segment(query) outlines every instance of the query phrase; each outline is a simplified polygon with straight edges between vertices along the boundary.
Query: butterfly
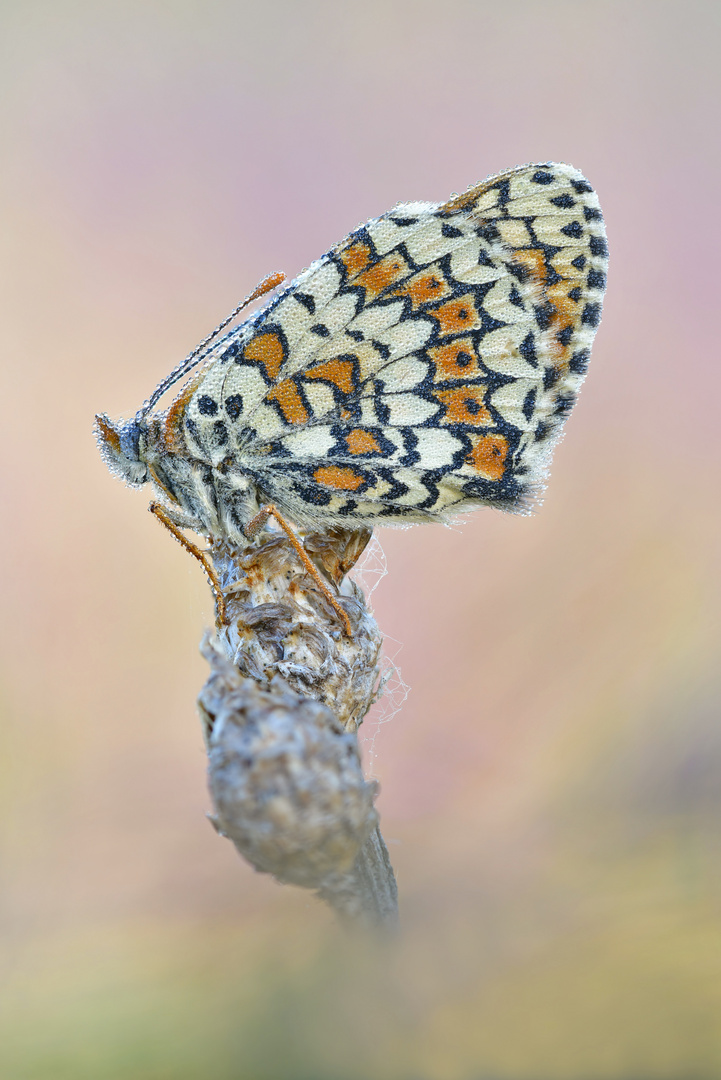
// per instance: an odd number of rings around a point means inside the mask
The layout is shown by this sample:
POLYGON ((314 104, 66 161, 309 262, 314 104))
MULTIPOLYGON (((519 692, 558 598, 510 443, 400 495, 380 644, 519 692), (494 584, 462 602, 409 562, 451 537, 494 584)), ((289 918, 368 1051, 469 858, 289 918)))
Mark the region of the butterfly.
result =
MULTIPOLYGON (((526 514, 542 492, 554 447, 584 379, 602 310, 608 255, 604 223, 596 194, 581 173, 565 163, 523 165, 488 179, 441 204, 403 203, 352 232, 248 319, 218 338, 228 319, 161 383, 132 420, 113 423, 104 414, 95 418, 99 447, 110 469, 133 487, 151 483, 164 514, 177 525, 239 544, 270 513, 305 530, 444 520, 483 505, 526 514), (194 372, 167 410, 154 409, 162 394, 194 372)), ((248 301, 277 286, 284 278, 277 273, 260 284, 248 301)))

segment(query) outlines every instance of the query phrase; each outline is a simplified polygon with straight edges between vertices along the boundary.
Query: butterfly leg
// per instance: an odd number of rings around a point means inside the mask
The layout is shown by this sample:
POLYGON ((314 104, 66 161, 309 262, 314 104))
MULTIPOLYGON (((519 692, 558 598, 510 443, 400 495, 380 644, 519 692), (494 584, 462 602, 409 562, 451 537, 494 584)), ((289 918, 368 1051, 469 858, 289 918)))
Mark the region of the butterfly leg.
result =
POLYGON ((308 573, 316 583, 343 623, 347 636, 352 638, 353 632, 349 617, 347 613, 340 604, 314 564, 293 529, 274 505, 270 504, 263 507, 245 527, 244 531, 251 540, 271 515, 277 521, 308 573))
POLYGON ((158 503, 152 502, 149 507, 149 511, 154 515, 185 549, 199 561, 206 574, 214 597, 216 608, 216 620, 219 625, 226 625, 228 621, 225 600, 218 577, 208 558, 203 551, 183 534, 180 527, 173 519, 173 515, 158 503))

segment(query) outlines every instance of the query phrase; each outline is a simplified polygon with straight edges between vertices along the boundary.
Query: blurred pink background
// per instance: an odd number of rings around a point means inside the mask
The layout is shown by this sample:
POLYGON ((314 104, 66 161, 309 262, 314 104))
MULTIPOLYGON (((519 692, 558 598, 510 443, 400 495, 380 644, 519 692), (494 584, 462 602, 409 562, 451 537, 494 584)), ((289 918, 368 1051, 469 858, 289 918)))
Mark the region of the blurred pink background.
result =
POLYGON ((698 2, 330 2, 7 0, 2 9, 3 420, 1 424, 4 592, 0 690, 2 714, 0 1075, 7 1078, 302 1080, 582 1080, 720 1076, 721 1061, 721 667, 719 663, 720 371, 718 318, 720 5, 698 2), (398 945, 380 951, 344 937, 313 897, 254 873, 208 825, 203 744, 193 702, 206 674, 196 645, 213 612, 202 573, 146 513, 146 495, 125 490, 106 473, 90 433, 95 411, 130 416, 158 382, 267 272, 295 274, 360 222, 403 200, 438 200, 510 165, 547 159, 573 162, 600 192, 611 248, 610 290, 587 384, 558 450, 544 507, 530 519, 478 512, 461 525, 378 532, 390 566, 373 603, 412 693, 390 724, 367 723, 384 830, 398 875, 405 931, 398 945))

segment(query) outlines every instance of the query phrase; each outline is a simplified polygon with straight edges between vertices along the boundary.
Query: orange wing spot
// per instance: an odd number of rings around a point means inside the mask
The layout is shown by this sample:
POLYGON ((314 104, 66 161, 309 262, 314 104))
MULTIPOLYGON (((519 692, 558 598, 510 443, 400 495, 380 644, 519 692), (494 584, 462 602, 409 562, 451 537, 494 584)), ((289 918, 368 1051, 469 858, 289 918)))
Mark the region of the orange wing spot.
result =
MULTIPOLYGON (((480 198, 493 188, 498 182, 498 177, 492 177, 481 182, 468 190, 453 197, 444 204, 439 207, 438 213, 445 216, 463 211, 473 206, 478 202, 480 198)), ((479 224, 483 222, 478 221, 479 224)))
POLYGON ((244 353, 245 359, 254 363, 262 364, 268 377, 273 381, 277 378, 284 359, 282 343, 277 333, 262 333, 254 338, 245 346, 244 353))
POLYGON ((545 256, 543 251, 539 249, 523 249, 521 250, 516 250, 513 255, 513 262, 520 265, 526 269, 531 280, 537 284, 541 284, 545 283, 547 276, 547 266, 545 256))
POLYGON ((472 449, 465 459, 466 464, 473 468, 483 479, 492 480, 499 480, 503 476, 508 447, 505 437, 499 434, 489 434, 487 435, 471 435, 472 449))
POLYGON ((172 402, 164 418, 161 437, 164 449, 170 452, 182 452, 185 446, 183 432, 183 422, 187 407, 204 379, 206 371, 202 370, 196 374, 184 388, 177 398, 172 402))
POLYGON ((377 441, 376 437, 370 432, 360 429, 355 429, 348 434, 345 438, 348 449, 351 454, 362 454, 374 452, 381 453, 381 448, 377 441))
POLYGON ((411 299, 414 310, 424 304, 444 299, 451 291, 450 287, 441 274, 431 271, 424 271, 394 291, 392 295, 402 297, 407 296, 411 299))
POLYGON ((354 491, 365 482, 365 478, 349 467, 329 466, 317 468, 312 476, 319 484, 339 490, 347 490, 354 491))
POLYGON ((557 331, 575 323, 578 305, 568 297, 569 287, 569 282, 559 282, 545 290, 545 295, 555 309, 556 314, 553 319, 554 329, 557 331))
POLYGON ((555 361, 555 366, 561 366, 568 359, 569 347, 561 344, 557 338, 558 333, 569 327, 575 327, 577 319, 578 304, 569 298, 568 293, 572 287, 568 281, 561 281, 546 289, 544 295, 554 308, 554 314, 551 319, 550 329, 551 333, 550 344, 550 349, 555 361))
POLYGON ((485 426, 493 422, 491 415, 485 405, 485 395, 488 387, 482 385, 476 385, 444 390, 433 390, 433 396, 445 406, 446 411, 441 422, 445 424, 453 424, 458 423, 476 426, 485 426))
POLYGON ((372 257, 371 248, 366 244, 360 241, 356 241, 338 255, 346 268, 349 281, 367 267, 372 257))
POLYGON ((284 418, 289 424, 301 424, 308 421, 309 415, 296 385, 292 380, 287 379, 280 382, 267 393, 266 400, 277 401, 284 418))
POLYGON ((436 309, 428 312, 439 322, 441 336, 449 335, 480 328, 481 322, 474 304, 473 294, 466 294, 465 296, 446 302, 436 309))
POLYGON ((354 280, 353 284, 362 286, 365 290, 366 302, 372 302, 380 293, 410 272, 410 267, 402 256, 396 253, 391 253, 380 260, 374 265, 365 270, 354 280))
POLYGON ((482 193, 486 190, 485 185, 480 185, 449 200, 439 208, 438 213, 445 216, 454 214, 467 209, 475 204, 482 193))
POLYGON ((477 354, 471 338, 461 338, 450 344, 434 347, 427 350, 429 356, 435 364, 434 382, 443 382, 455 379, 468 380, 477 377, 481 374, 478 364, 477 354))
POLYGON ((344 394, 351 394, 356 388, 353 376, 354 364, 352 360, 344 359, 333 359, 319 364, 305 372, 304 377, 310 379, 319 379, 330 382, 339 388, 344 394))

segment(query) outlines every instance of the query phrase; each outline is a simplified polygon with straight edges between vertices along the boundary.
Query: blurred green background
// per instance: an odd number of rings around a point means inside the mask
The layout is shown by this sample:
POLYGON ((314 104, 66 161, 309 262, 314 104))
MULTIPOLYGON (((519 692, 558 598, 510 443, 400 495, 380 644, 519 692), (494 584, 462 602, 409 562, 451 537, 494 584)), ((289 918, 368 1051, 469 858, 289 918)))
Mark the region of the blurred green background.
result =
POLYGON ((0 681, 2 740, 0 800, 0 1075, 15 1080, 347 1080, 581 1080, 721 1076, 721 665, 719 661, 719 217, 721 4, 630 0, 305 2, 5 0, 0 11, 3 271, 2 476, 4 597, 0 681), (531 519, 478 512, 463 525, 379 532, 390 568, 373 601, 412 694, 391 723, 368 720, 369 767, 380 780, 382 821, 400 883, 405 934, 393 948, 345 938, 313 897, 254 873, 206 823, 205 763, 194 698, 206 675, 196 645, 213 612, 202 573, 145 512, 145 495, 125 490, 105 473, 90 431, 94 412, 131 415, 154 386, 265 274, 281 268, 292 276, 363 220, 403 200, 438 200, 510 165, 551 159, 579 166, 601 194, 611 245, 610 291, 587 385, 558 450, 546 502, 531 519))

